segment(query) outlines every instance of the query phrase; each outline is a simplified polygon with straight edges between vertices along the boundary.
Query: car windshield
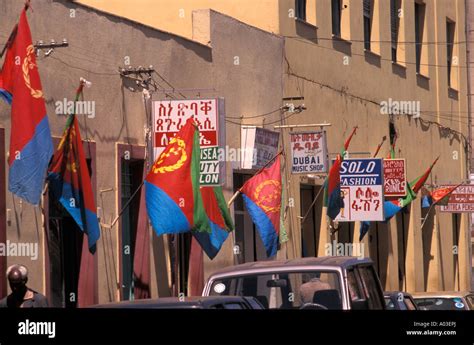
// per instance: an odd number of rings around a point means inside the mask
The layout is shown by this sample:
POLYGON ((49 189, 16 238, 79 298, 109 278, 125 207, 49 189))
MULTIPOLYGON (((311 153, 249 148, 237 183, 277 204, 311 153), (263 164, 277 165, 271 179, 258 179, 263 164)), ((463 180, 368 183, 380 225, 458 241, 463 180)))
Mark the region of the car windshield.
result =
POLYGON ((256 297, 265 308, 276 309, 294 309, 299 308, 305 304, 313 303, 322 306, 322 309, 342 309, 342 293, 340 290, 340 284, 338 272, 322 271, 308 271, 304 272, 259 273, 239 276, 227 277, 214 280, 211 287, 210 295, 233 296, 251 296, 256 297))
POLYGON ((448 298, 440 298, 434 297, 432 298, 415 298, 415 302, 417 305, 419 310, 466 310, 466 305, 462 298, 458 297, 448 298))

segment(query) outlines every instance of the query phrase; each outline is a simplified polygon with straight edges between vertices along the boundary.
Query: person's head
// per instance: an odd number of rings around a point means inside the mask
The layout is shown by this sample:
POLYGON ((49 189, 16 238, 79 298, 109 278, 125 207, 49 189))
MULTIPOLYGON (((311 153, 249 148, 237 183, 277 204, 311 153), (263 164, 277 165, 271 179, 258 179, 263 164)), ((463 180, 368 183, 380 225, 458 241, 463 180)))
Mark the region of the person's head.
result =
POLYGON ((7 276, 9 283, 11 289, 14 294, 20 294, 25 292, 26 288, 26 284, 28 280, 28 272, 26 267, 22 265, 13 265, 7 268, 7 276))

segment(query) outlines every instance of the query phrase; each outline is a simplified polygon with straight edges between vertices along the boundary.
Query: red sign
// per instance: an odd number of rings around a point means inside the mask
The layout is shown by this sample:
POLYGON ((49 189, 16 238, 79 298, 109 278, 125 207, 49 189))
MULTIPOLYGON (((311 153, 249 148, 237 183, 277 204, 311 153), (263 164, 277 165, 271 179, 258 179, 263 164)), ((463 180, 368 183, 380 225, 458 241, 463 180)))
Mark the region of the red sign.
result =
POLYGON ((385 197, 404 197, 406 194, 406 178, 405 159, 384 159, 383 163, 384 169, 384 193, 385 197))
MULTIPOLYGON (((467 213, 474 212, 474 185, 463 185, 456 188, 451 194, 449 198, 448 205, 444 206, 440 206, 440 212, 459 213, 467 213)), ((442 187, 453 187, 456 185, 447 185, 442 187)))

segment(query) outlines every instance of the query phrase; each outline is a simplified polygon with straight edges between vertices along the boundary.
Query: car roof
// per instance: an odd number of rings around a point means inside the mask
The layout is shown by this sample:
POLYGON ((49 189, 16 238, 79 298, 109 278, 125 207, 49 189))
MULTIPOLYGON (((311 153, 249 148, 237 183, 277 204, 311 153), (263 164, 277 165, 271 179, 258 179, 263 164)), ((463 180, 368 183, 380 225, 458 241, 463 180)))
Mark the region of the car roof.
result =
POLYGON ((327 256, 323 257, 313 257, 301 258, 286 260, 277 260, 257 261, 231 266, 215 272, 210 276, 228 274, 235 274, 241 271, 245 271, 275 269, 287 269, 311 266, 318 266, 318 269, 331 268, 345 268, 360 264, 372 264, 372 260, 369 258, 362 258, 346 256, 327 256))
POLYGON ((192 296, 183 298, 173 297, 166 297, 154 299, 141 299, 130 301, 113 302, 91 306, 91 308, 160 308, 175 307, 200 308, 213 303, 236 302, 242 302, 242 300, 252 297, 230 296, 192 296))
POLYGON ((473 295, 474 293, 474 292, 466 291, 440 291, 436 292, 418 292, 412 293, 412 295, 414 299, 427 298, 437 298, 435 297, 441 298, 460 297, 464 297, 468 295, 473 295))
POLYGON ((383 291, 384 297, 395 296, 399 297, 397 296, 401 293, 402 293, 404 297, 408 297, 413 296, 409 293, 404 291, 383 291))

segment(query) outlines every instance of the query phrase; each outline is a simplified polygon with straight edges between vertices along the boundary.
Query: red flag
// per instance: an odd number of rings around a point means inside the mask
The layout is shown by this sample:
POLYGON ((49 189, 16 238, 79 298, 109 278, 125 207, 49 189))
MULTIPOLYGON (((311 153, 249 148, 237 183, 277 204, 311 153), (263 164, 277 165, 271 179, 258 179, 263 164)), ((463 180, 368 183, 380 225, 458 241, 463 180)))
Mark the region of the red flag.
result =
POLYGON ((425 173, 416 179, 414 185, 412 185, 412 189, 414 193, 418 193, 418 192, 425 183, 429 176, 434 166, 437 162, 439 158, 439 156, 432 164, 425 173))
POLYGON ((39 203, 44 183, 47 167, 53 152, 53 146, 42 88, 36 60, 35 52, 28 23, 25 8, 21 13, 19 22, 7 43, 4 63, 0 73, 0 94, 11 106, 11 131, 8 163, 10 167, 9 176, 9 190, 16 195, 35 205, 39 203))
POLYGON ((436 205, 441 205, 445 206, 447 205, 449 201, 449 197, 453 191, 457 189, 458 187, 462 185, 462 182, 461 184, 451 187, 439 188, 431 192, 431 196, 433 204, 436 205))
POLYGON ((267 256, 271 257, 275 255, 277 251, 280 227, 281 194, 282 190, 281 182, 280 157, 278 154, 273 164, 269 167, 264 169, 247 181, 241 189, 242 194, 248 211, 259 232, 267 252, 267 256))
POLYGON ((356 132, 357 128, 358 130, 358 126, 355 126, 353 129, 352 133, 350 135, 346 141, 344 145, 344 151, 347 151, 351 140, 354 134, 355 136, 356 132))

